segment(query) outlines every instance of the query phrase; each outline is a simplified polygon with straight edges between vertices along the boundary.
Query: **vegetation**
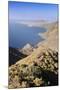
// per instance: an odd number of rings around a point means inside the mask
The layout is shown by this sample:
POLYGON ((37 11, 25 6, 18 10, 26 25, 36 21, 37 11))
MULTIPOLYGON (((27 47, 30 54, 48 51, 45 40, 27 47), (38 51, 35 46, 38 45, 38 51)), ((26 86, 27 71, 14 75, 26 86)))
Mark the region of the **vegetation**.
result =
POLYGON ((43 52, 42 53, 41 55, 36 58, 38 59, 29 64, 22 64, 20 65, 19 63, 11 66, 11 68, 9 68, 9 88, 18 88, 23 87, 21 88, 26 87, 34 87, 47 86, 58 85, 58 52, 54 51, 53 51, 50 49, 47 50, 43 52))

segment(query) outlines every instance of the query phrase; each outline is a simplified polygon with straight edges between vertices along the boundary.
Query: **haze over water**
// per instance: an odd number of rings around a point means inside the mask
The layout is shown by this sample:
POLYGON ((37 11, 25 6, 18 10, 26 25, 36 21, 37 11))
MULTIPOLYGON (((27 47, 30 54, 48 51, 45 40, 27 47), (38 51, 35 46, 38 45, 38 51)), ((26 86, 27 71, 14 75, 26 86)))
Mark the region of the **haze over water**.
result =
POLYGON ((34 46, 34 45, 43 40, 43 38, 42 38, 37 34, 42 33, 46 31, 44 28, 36 27, 29 27, 25 25, 22 24, 12 23, 10 24, 9 25, 9 46, 12 47, 17 48, 21 48, 28 43, 34 46))
POLYGON ((39 36, 38 37, 38 33, 42 33, 46 31, 45 29, 37 27, 29 27, 25 25, 15 23, 18 21, 23 20, 38 20, 36 21, 41 20, 51 21, 49 22, 57 21, 58 13, 57 14, 58 9, 58 5, 56 4, 51 4, 37 3, 22 2, 9 1, 8 3, 9 5, 8 4, 9 8, 8 6, 9 10, 9 46, 17 48, 21 48, 22 47, 28 43, 29 43, 34 46, 34 45, 43 40, 43 38, 39 36))

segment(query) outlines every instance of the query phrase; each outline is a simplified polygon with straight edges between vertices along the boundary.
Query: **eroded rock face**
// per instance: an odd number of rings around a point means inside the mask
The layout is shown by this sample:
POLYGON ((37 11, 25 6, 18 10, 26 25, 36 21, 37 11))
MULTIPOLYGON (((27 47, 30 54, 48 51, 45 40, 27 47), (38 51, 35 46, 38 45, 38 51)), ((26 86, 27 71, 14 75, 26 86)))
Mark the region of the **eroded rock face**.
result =
POLYGON ((19 51, 26 55, 30 55, 34 50, 34 49, 29 43, 27 44, 21 49, 19 51))
POLYGON ((35 61, 36 62, 33 62, 29 65, 23 64, 19 65, 19 64, 12 65, 9 69, 9 88, 18 88, 22 87, 20 88, 25 87, 33 87, 48 86, 53 86, 58 85, 58 52, 54 51, 53 51, 50 49, 47 50, 41 53, 41 55, 39 55, 35 61))

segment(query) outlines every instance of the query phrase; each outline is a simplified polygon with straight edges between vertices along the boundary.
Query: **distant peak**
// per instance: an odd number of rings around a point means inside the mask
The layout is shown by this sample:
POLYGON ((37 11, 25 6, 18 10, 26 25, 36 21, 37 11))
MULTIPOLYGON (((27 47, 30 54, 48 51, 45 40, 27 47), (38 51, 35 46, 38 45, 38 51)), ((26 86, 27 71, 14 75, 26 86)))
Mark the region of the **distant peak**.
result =
POLYGON ((32 48, 32 46, 28 43, 22 48, 24 49, 28 48, 32 48))

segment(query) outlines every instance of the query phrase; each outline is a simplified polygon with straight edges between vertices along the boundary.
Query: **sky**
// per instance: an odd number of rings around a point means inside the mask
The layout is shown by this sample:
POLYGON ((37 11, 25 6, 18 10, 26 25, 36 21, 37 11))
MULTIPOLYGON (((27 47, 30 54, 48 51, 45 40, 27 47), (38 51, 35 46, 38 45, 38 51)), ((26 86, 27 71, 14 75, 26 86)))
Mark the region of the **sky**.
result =
POLYGON ((45 20, 52 21, 56 21, 58 17, 58 5, 56 4, 50 4, 36 3, 22 2, 9 1, 8 4, 8 8, 9 12, 8 10, 9 14, 9 20, 13 21, 16 20, 45 20))

